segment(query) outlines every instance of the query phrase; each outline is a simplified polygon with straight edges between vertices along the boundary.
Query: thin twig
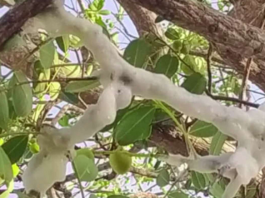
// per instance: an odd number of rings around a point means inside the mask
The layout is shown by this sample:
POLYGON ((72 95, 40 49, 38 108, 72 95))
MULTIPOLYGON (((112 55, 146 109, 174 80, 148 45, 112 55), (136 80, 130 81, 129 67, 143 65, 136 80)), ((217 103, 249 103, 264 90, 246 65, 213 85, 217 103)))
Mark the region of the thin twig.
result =
MULTIPOLYGON (((243 100, 244 99, 244 95, 246 90, 247 84, 247 82, 249 78, 251 68, 252 58, 249 58, 247 61, 245 69, 243 78, 242 82, 241 89, 239 96, 239 100, 243 100)), ((239 102, 239 106, 241 109, 243 104, 241 102, 240 104, 239 102)))
POLYGON ((248 106, 256 108, 260 107, 259 106, 259 104, 252 103, 247 101, 241 100, 240 99, 231 97, 219 96, 212 95, 212 94, 207 91, 209 90, 205 90, 206 94, 210 97, 215 100, 219 100, 228 101, 232 102, 241 103, 248 106))
POLYGON ((5 89, 0 90, 0 92, 9 90, 17 86, 26 85, 24 84, 39 83, 44 83, 59 82, 63 82, 67 83, 73 81, 83 81, 96 80, 99 78, 95 76, 90 76, 92 77, 78 78, 73 78, 59 79, 43 80, 34 80, 22 82, 14 84, 12 87, 9 87, 5 89))
POLYGON ((80 190, 82 198, 85 198, 84 190, 80 179, 78 174, 77 167, 76 167, 72 157, 70 153, 69 156, 68 155, 70 161, 71 161, 72 166, 76 176, 80 190))
POLYGON ((212 91, 212 80, 211 65, 211 61, 213 49, 211 43, 209 43, 209 47, 206 59, 207 64, 208 78, 208 90, 210 94, 212 91))
POLYGON ((81 0, 77 0, 77 1, 82 12, 83 13, 85 13, 85 8, 81 0))
POLYGON ((178 51, 177 51, 167 43, 161 38, 157 36, 153 31, 152 33, 156 36, 156 40, 157 39, 162 42, 163 42, 164 45, 168 47, 171 51, 175 53, 176 56, 180 61, 181 62, 186 66, 193 72, 195 72, 195 70, 189 65, 179 56, 178 51))

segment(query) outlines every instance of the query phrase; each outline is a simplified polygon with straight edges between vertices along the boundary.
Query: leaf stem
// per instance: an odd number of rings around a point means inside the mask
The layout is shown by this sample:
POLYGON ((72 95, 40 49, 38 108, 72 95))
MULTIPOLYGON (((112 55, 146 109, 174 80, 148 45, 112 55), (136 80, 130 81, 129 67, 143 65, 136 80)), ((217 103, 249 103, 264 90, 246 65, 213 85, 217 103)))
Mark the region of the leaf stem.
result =
MULTIPOLYGON (((137 153, 133 153, 126 151, 119 151, 119 153, 128 155, 132 157, 154 157, 157 155, 153 154, 145 154, 139 153, 141 154, 137 153)), ((94 154, 103 155, 107 155, 114 154, 118 151, 115 150, 113 151, 94 151, 93 150, 94 154)))

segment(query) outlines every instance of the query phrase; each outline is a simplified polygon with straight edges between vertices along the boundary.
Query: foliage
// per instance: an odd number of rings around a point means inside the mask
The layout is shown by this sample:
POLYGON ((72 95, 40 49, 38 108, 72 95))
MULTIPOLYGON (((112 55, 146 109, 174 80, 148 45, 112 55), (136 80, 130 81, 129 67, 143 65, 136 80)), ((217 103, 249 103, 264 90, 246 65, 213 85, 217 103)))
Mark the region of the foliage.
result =
MULTIPOLYGON (((227 181, 218 181, 217 175, 203 174, 191 172, 188 177, 178 178, 180 174, 176 174, 171 167, 153 157, 157 153, 167 152, 167 147, 163 145, 163 139, 159 142, 153 142, 152 137, 158 131, 170 137, 173 142, 177 137, 181 137, 192 142, 207 142, 204 149, 211 154, 218 155, 227 145, 231 145, 230 139, 218 131, 213 125, 176 112, 166 105, 157 105, 157 102, 135 97, 130 106, 118 112, 116 119, 112 124, 104 128, 96 136, 82 144, 72 162, 76 178, 72 177, 65 185, 71 190, 75 189, 76 179, 80 182, 78 188, 92 197, 125 198, 139 191, 143 185, 152 192, 154 187, 158 188, 160 193, 171 198, 178 197, 183 198, 199 196, 200 193, 208 194, 216 198, 221 196, 227 181), (120 145, 128 154, 107 153, 115 150, 120 145), (136 169, 131 174, 130 170, 131 166, 136 169), (90 150, 83 149, 84 145, 92 149, 90 150), (110 165, 114 171, 110 173, 110 165)), ((89 61, 76 63, 72 60, 74 55, 70 55, 73 51, 77 51, 77 59, 81 59, 82 47, 78 38, 70 34, 51 40, 45 37, 44 42, 39 48, 39 60, 35 61, 34 72, 34 79, 30 79, 21 71, 13 71, 11 79, 0 75, 0 137, 2 142, 0 149, 0 185, 11 186, 21 171, 22 166, 39 150, 36 140, 40 128, 48 119, 49 113, 56 114, 51 123, 58 127, 70 127, 83 113, 86 105, 93 103, 86 97, 95 98, 101 88, 98 80, 90 80, 91 72, 97 72, 99 66, 93 56, 89 56, 89 61), (55 113, 57 98, 69 104, 62 108, 59 113, 55 113), (15 165, 19 167, 18 174, 14 173, 15 165), (31 80, 37 80, 31 86, 31 80)), ((164 31, 165 41, 159 43, 168 50, 163 54, 153 53, 153 49, 157 47, 156 43, 152 42, 145 37, 131 39, 129 34, 130 41, 127 45, 123 55, 124 59, 136 67, 165 75, 174 83, 181 86, 190 92, 198 95, 206 94, 205 90, 211 88, 212 94, 229 97, 238 97, 240 88, 240 82, 236 72, 231 69, 223 69, 221 65, 211 64, 212 83, 208 83, 207 63, 203 57, 193 55, 192 51, 201 50, 207 51, 208 47, 207 41, 200 36, 169 23, 164 31)), ((85 18, 101 26, 110 40, 118 46, 117 35, 122 33, 116 32, 114 26, 122 21, 123 9, 119 8, 115 19, 110 19, 111 12, 104 8, 105 0, 94 0, 89 6, 84 7, 83 14, 85 18)), ((250 189, 246 188, 248 198, 256 196, 250 189)), ((225 105, 237 106, 232 101, 225 101, 225 105)), ((224 9, 224 3, 220 1, 218 5, 220 10, 224 9)), ((191 147, 197 147, 195 143, 191 147)))

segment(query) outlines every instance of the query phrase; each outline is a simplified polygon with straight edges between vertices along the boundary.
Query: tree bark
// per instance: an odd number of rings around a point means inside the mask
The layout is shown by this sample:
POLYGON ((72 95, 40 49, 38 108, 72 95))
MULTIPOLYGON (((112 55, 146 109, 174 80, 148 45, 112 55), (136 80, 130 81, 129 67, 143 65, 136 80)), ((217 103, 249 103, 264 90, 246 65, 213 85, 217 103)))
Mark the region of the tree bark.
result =
POLYGON ((120 4, 125 10, 128 14, 133 22, 140 36, 141 36, 147 32, 149 33, 150 32, 154 33, 159 36, 161 36, 163 33, 162 29, 160 25, 155 23, 155 20, 157 16, 156 14, 150 11, 143 7, 136 4, 133 4, 129 1, 131 0, 117 0, 120 4))
POLYGON ((226 63, 234 68, 239 72, 243 72, 246 59, 251 57, 254 58, 251 68, 252 68, 250 78, 258 86, 263 90, 265 90, 265 64, 265 51, 264 47, 265 41, 265 33, 260 29, 250 25, 248 25, 239 20, 235 19, 230 16, 225 15, 209 7, 208 7, 197 1, 183 0, 131 0, 131 2, 142 6, 150 10, 181 27, 197 33, 205 37, 209 42, 213 43, 216 50, 226 63))
POLYGON ((46 7, 52 3, 52 0, 40 0, 42 1, 36 0, 26 0, 19 4, 18 4, 6 14, 2 17, 0 19, 0 49, 6 41, 16 33, 18 33, 24 24, 29 18, 33 17, 44 10, 46 7))

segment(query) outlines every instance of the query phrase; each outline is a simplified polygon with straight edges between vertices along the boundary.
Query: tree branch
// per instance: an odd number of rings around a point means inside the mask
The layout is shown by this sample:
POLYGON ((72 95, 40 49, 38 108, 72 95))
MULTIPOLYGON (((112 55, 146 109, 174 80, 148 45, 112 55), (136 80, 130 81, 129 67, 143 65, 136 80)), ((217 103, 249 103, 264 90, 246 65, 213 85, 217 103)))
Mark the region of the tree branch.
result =
POLYGON ((2 48, 4 43, 11 37, 16 33, 20 31, 25 22, 30 18, 34 16, 43 11, 46 7, 52 3, 52 0, 41 0, 43 1, 35 0, 27 0, 17 5, 2 17, 0 19, 0 48, 2 48))
POLYGON ((265 66, 265 51, 264 47, 265 41, 265 33, 258 28, 246 24, 229 16, 223 14, 215 10, 204 5, 204 4, 197 1, 181 0, 166 0, 162 1, 156 0, 130 0, 133 2, 150 10, 181 27, 197 33, 205 37, 209 42, 213 43, 215 49, 227 64, 232 66, 243 74, 246 58, 253 58, 253 66, 251 66, 254 72, 250 75, 250 79, 265 91, 264 75, 260 74, 265 66))

